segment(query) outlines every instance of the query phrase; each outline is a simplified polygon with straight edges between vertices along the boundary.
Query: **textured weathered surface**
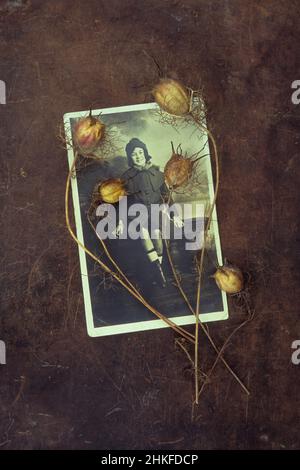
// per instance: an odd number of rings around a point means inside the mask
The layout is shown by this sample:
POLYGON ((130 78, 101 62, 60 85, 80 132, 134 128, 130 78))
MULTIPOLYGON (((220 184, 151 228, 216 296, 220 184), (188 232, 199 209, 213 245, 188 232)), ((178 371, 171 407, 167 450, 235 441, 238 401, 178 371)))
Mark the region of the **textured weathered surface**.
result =
MULTIPOLYGON (((291 82, 299 78, 299 1, 172 1, 99 0, 22 1, 0 1, 1 79, 7 83, 7 105, 0 106, 1 168, 1 283, 2 305, 0 338, 7 342, 7 365, 0 365, 0 445, 2 449, 35 448, 149 448, 196 449, 219 448, 296 448, 300 446, 298 429, 300 402, 300 368, 291 363, 291 342, 300 337, 299 318, 299 131, 300 106, 291 104, 291 82), (169 330, 93 339, 86 336, 78 262, 77 248, 69 238, 64 227, 64 185, 67 172, 66 153, 56 140, 57 128, 64 113, 93 107, 106 107, 149 101, 147 92, 157 79, 157 71, 144 51, 154 55, 166 73, 174 73, 196 89, 201 80, 209 110, 210 121, 217 139, 222 159, 222 182, 218 207, 224 255, 255 275, 251 293, 257 316, 252 323, 233 338, 226 352, 226 358, 252 391, 249 400, 220 363, 204 393, 191 421, 193 382, 186 357, 174 347, 174 334, 169 330)), ((209 327, 219 345, 245 316, 234 306, 230 321, 209 327)), ((207 372, 215 357, 205 338, 200 336, 201 368, 207 372)))

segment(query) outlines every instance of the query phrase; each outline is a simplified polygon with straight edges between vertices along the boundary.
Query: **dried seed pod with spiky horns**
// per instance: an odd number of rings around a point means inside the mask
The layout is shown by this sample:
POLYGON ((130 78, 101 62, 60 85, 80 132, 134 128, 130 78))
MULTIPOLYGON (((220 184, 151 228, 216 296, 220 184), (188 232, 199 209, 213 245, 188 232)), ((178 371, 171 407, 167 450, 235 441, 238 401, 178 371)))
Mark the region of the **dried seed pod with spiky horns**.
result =
POLYGON ((195 164, 200 158, 194 159, 196 154, 191 157, 182 154, 181 146, 179 145, 175 151, 173 144, 171 141, 172 151, 172 156, 168 161, 165 166, 164 173, 166 182, 170 189, 176 189, 187 184, 192 176, 195 164))

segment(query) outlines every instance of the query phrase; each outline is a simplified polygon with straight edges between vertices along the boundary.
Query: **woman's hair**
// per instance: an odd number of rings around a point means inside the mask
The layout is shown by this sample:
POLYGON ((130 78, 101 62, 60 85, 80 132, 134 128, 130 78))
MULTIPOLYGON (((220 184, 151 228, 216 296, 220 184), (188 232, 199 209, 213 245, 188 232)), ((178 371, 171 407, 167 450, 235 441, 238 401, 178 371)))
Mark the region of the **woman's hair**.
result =
POLYGON ((132 153, 136 147, 141 148, 144 150, 144 151, 146 162, 150 161, 152 157, 149 154, 146 145, 142 141, 137 138, 132 138, 127 144, 125 148, 127 156, 128 164, 129 166, 133 166, 133 162, 131 157, 132 153))

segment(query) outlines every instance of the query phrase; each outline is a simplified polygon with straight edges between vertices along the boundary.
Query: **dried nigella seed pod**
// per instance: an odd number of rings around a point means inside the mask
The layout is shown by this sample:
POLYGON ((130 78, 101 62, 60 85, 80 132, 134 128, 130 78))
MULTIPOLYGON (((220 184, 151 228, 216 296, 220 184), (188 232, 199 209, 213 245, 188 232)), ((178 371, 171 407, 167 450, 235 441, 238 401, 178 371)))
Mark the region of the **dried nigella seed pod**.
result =
POLYGON ((170 189, 176 189, 181 186, 183 186, 188 182, 192 175, 195 163, 200 159, 193 159, 194 156, 190 157, 183 155, 180 145, 177 147, 176 152, 171 141, 172 149, 172 156, 168 161, 165 166, 164 173, 166 182, 170 189))
POLYGON ((101 201, 113 204, 117 202, 126 195, 126 190, 124 181, 118 178, 111 178, 105 181, 104 181, 99 185, 98 190, 101 201))
POLYGON ((80 150, 86 151, 90 151, 96 148, 99 143, 104 136, 105 130, 105 126, 99 119, 94 117, 90 115, 81 119, 75 124, 74 129, 74 139, 76 144, 80 150))
POLYGON ((238 293, 242 291, 244 287, 244 277, 242 271, 237 267, 229 264, 225 264, 224 266, 218 268, 216 272, 213 276, 219 288, 229 294, 234 294, 238 293))
POLYGON ((162 79, 153 89, 152 93, 157 104, 165 111, 170 114, 178 116, 182 116, 188 113, 190 108, 190 98, 188 92, 184 86, 179 82, 175 80, 171 79, 162 79))

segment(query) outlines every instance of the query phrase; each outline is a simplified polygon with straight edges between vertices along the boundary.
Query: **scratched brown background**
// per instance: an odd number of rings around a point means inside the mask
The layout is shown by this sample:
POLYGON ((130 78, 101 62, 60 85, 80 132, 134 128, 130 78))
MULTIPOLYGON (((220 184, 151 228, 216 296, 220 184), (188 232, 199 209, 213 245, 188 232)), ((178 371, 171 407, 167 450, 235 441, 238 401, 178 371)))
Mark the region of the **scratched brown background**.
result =
MULTIPOLYGON (((185 1, 88 0, 28 1, 0 1, 1 77, 7 84, 7 105, 0 105, 1 171, 1 297, 0 338, 7 343, 7 365, 0 365, 0 449, 92 449, 254 449, 299 448, 300 368, 291 363, 291 342, 300 338, 299 315, 299 129, 300 107, 291 103, 291 81, 300 79, 299 24, 300 5, 298 1, 189 0, 185 1), (192 416, 193 380, 186 357, 174 347, 174 334, 168 330, 94 339, 88 338, 86 332, 76 247, 69 238, 64 225, 64 186, 67 173, 66 153, 56 140, 57 128, 64 113, 94 107, 108 107, 149 101, 147 93, 157 78, 157 71, 143 50, 154 56, 166 74, 172 73, 195 88, 201 81, 209 111, 209 121, 217 139, 221 155, 222 179, 218 210, 224 255, 252 274, 251 297, 256 319, 233 337, 226 351, 225 357, 252 392, 249 399, 223 366, 219 365, 192 416)), ((220 347, 228 334, 246 317, 231 300, 231 319, 227 322, 211 326, 210 331, 220 347)), ((200 367, 207 372, 216 356, 202 335, 200 341, 200 367)))

